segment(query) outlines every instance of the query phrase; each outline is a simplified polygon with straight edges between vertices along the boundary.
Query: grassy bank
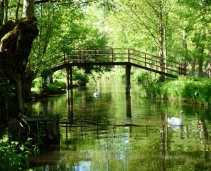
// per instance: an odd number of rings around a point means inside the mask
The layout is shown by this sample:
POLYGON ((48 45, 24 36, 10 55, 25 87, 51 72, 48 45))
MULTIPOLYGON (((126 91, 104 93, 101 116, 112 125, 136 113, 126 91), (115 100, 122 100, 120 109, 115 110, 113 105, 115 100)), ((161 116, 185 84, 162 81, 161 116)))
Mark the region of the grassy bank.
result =
POLYGON ((146 93, 146 96, 155 98, 166 99, 170 101, 180 101, 188 103, 192 103, 200 105, 207 106, 211 104, 211 81, 210 79, 200 78, 194 78, 186 77, 182 76, 177 79, 168 79, 168 77, 165 81, 157 79, 151 78, 149 74, 148 73, 144 73, 138 77, 139 82, 141 86, 142 86, 146 93))

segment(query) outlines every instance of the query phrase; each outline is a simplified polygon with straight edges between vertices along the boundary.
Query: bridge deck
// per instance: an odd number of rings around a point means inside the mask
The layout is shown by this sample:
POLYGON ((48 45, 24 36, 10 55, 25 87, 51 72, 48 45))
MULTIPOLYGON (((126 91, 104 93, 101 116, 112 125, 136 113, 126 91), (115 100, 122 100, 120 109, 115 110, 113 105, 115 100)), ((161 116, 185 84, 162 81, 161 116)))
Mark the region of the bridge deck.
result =
POLYGON ((163 59, 157 56, 139 51, 133 49, 115 48, 116 49, 111 48, 109 49, 104 49, 82 50, 76 50, 72 51, 68 54, 66 54, 59 58, 59 62, 56 64, 57 66, 52 67, 53 72, 54 71, 64 68, 68 66, 75 66, 96 65, 125 65, 129 64, 133 66, 154 72, 171 77, 176 77, 179 75, 186 75, 186 66, 183 64, 179 64, 178 62, 172 61, 167 62, 163 59))

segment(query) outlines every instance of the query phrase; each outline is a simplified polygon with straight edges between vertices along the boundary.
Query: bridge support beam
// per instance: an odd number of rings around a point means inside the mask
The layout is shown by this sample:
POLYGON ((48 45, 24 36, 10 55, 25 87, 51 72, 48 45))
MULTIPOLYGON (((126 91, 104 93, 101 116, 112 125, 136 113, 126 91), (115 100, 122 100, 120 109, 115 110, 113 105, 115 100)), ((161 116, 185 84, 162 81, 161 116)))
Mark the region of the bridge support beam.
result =
POLYGON ((129 62, 127 65, 126 63, 126 97, 129 98, 130 96, 130 90, 131 86, 130 79, 131 65, 129 62))

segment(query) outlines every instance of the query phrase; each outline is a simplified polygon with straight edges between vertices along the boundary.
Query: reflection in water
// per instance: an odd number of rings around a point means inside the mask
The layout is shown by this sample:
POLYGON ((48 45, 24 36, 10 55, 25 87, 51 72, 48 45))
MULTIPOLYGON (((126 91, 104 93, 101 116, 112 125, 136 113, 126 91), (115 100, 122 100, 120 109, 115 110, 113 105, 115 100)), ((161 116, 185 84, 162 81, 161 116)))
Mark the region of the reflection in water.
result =
POLYGON ((47 159, 54 162, 43 162, 42 156, 36 159, 40 161, 39 166, 32 168, 38 170, 89 170, 93 171, 102 170, 116 171, 133 170, 149 171, 166 170, 210 170, 210 133, 211 125, 207 118, 197 119, 202 116, 205 117, 209 115, 201 109, 196 119, 192 107, 173 105, 156 101, 140 98, 138 87, 132 86, 130 98, 125 98, 125 85, 120 82, 116 83, 112 79, 111 82, 102 80, 99 85, 102 96, 99 98, 92 97, 96 86, 90 84, 87 88, 81 89, 75 89, 70 93, 74 100, 70 101, 70 111, 66 106, 66 96, 54 97, 45 100, 45 103, 37 102, 33 104, 32 108, 35 114, 52 113, 59 114, 62 121, 70 121, 66 118, 71 118, 70 122, 60 125, 61 139, 60 151, 56 151, 53 153, 49 153, 47 159), (186 124, 183 127, 173 128, 167 126, 165 115, 165 110, 170 114, 175 113, 182 108, 185 112, 184 119, 186 124), (56 159, 55 155, 60 157, 56 159))
POLYGON ((132 117, 131 110, 131 96, 127 94, 126 97, 126 116, 128 117, 132 117))
POLYGON ((74 98, 73 100, 73 90, 72 89, 70 90, 69 91, 68 95, 66 95, 67 97, 67 113, 68 119, 71 123, 73 120, 73 104, 74 106, 73 102, 74 98))
POLYGON ((180 134, 178 135, 180 135, 180 139, 184 139, 183 133, 184 131, 184 125, 168 125, 168 127, 169 127, 174 131, 179 130, 180 134))
POLYGON ((168 125, 172 130, 176 130, 181 128, 181 125, 168 125))

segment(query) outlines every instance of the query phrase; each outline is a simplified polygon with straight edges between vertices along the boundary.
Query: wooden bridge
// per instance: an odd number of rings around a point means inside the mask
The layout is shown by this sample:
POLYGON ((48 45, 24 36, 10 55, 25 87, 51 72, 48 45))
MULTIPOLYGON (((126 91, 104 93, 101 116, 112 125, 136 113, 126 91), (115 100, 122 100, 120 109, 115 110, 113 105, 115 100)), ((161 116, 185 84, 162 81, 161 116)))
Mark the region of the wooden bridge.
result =
POLYGON ((126 66, 126 84, 127 84, 126 88, 130 88, 130 74, 131 66, 134 66, 140 68, 160 74, 166 76, 170 77, 175 78, 179 75, 186 75, 186 66, 177 62, 173 61, 166 62, 166 60, 162 59, 158 56, 132 49, 122 48, 108 48, 104 49, 100 49, 82 50, 72 50, 69 54, 65 54, 59 57, 55 56, 56 60, 58 61, 55 66, 52 67, 52 71, 56 71, 61 69, 66 68, 68 74, 67 77, 68 80, 71 80, 67 85, 72 86, 72 66, 78 66, 80 67, 94 65, 122 65, 126 66))

